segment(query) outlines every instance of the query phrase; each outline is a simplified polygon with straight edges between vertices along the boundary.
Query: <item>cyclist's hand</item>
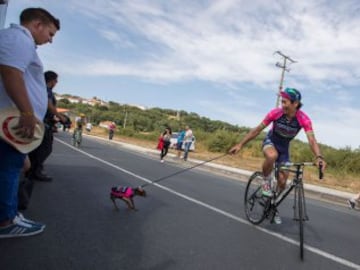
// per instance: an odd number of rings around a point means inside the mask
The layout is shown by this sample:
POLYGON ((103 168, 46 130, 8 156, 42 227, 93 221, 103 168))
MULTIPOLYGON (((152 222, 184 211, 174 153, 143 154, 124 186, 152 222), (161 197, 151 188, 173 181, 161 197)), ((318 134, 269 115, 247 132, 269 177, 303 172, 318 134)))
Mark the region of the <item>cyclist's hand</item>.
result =
POLYGON ((317 159, 315 163, 318 168, 322 167, 320 168, 322 168, 322 171, 324 171, 326 167, 326 163, 325 160, 321 159, 317 159))
POLYGON ((323 174, 326 167, 326 163, 325 160, 318 158, 315 163, 316 165, 319 169, 319 178, 321 179, 323 178, 323 174))
POLYGON ((236 145, 232 147, 229 151, 229 154, 235 154, 239 152, 241 150, 242 146, 240 144, 236 144, 236 145))

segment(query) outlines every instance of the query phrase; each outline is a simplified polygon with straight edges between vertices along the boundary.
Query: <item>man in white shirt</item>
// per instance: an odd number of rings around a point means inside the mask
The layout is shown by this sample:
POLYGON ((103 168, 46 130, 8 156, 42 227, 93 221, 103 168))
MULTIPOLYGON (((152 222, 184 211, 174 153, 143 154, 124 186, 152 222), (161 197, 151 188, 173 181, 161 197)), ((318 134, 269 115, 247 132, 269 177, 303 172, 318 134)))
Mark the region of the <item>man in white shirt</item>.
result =
MULTIPOLYGON (((43 71, 43 66, 39 58, 36 50, 38 45, 51 43, 54 36, 60 28, 60 22, 46 10, 39 8, 28 8, 23 10, 20 16, 20 25, 13 24, 7 29, 0 30, 0 110, 11 107, 15 107, 20 111, 20 115, 17 129, 18 133, 24 137, 33 138, 36 123, 43 120, 47 109, 48 101, 45 81, 43 71)), ((0 238, 7 238, 34 235, 42 232, 46 228, 44 224, 31 221, 18 214, 17 209, 17 198, 18 180, 26 155, 21 153, 11 146, 0 139, 0 238)))

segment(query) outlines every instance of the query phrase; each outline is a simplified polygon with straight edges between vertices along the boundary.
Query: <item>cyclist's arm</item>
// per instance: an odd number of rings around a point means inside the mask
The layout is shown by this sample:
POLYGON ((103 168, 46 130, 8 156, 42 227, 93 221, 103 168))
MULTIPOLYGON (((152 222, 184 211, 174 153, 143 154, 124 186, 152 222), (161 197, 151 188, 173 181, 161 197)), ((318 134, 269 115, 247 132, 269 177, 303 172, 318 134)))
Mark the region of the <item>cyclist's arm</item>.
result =
POLYGON ((231 154, 235 154, 242 149, 243 145, 244 146, 250 141, 259 135, 261 131, 271 123, 280 117, 283 113, 282 109, 280 108, 276 108, 272 110, 265 116, 265 117, 263 121, 256 127, 251 130, 250 131, 250 132, 246 134, 242 141, 230 149, 229 153, 231 154))
POLYGON ((314 133, 312 132, 308 132, 306 133, 309 144, 312 151, 315 156, 316 160, 316 165, 319 167, 321 161, 323 170, 325 169, 326 165, 326 163, 321 154, 320 148, 315 137, 314 133))
POLYGON ((267 126, 262 122, 256 127, 249 131, 241 141, 230 149, 228 153, 235 154, 241 150, 243 146, 244 146, 250 141, 259 135, 262 130, 267 126))
POLYGON ((312 125, 312 123, 309 117, 302 111, 298 111, 297 117, 299 122, 303 128, 305 132, 311 149, 314 155, 315 155, 316 161, 315 161, 317 166, 320 167, 320 162, 322 165, 322 170, 324 170, 326 166, 326 162, 325 162, 323 157, 322 157, 320 148, 315 137, 314 131, 312 125))

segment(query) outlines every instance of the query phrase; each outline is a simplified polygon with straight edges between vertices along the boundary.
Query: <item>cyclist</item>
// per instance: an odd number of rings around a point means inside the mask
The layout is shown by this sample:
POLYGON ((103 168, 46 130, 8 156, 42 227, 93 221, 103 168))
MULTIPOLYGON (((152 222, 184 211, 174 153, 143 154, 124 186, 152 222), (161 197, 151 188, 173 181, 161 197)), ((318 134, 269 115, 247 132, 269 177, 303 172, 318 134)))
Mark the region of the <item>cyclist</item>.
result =
POLYGON ((77 143, 81 143, 82 133, 83 128, 86 124, 86 119, 85 114, 81 113, 75 119, 75 126, 73 134, 73 138, 75 141, 75 136, 76 132, 80 132, 79 137, 79 142, 77 143))
MULTIPOLYGON (((235 154, 241 150, 244 145, 259 135, 261 131, 272 122, 272 127, 266 136, 263 142, 262 147, 265 159, 262 166, 262 170, 264 178, 264 182, 262 186, 262 194, 269 197, 273 196, 270 184, 272 180, 271 174, 275 163, 283 163, 290 162, 289 151, 289 143, 298 133, 303 128, 306 134, 311 149, 315 156, 317 167, 322 163, 322 170, 324 170, 326 165, 315 137, 310 118, 300 109, 302 105, 301 100, 301 94, 296 88, 288 88, 280 92, 281 98, 281 108, 276 108, 272 110, 267 114, 262 122, 256 127, 249 131, 241 141, 229 150, 229 154, 235 154)), ((285 171, 280 171, 278 177, 277 193, 284 190, 289 173, 285 171)), ((281 224, 281 219, 277 212, 274 219, 274 223, 281 224)))

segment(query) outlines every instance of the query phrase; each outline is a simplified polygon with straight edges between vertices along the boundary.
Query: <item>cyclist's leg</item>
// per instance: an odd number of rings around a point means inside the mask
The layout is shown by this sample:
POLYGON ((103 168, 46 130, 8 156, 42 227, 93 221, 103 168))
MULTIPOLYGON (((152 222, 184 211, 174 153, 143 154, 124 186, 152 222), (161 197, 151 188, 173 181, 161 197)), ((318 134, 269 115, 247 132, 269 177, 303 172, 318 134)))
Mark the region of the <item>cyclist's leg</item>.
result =
POLYGON ((275 147, 272 143, 269 143, 265 144, 264 142, 263 147, 263 151, 265 159, 263 163, 262 168, 263 174, 265 178, 269 178, 273 169, 275 163, 278 158, 278 152, 275 147))
MULTIPOLYGON (((288 178, 289 174, 289 172, 280 170, 279 172, 278 179, 277 192, 280 192, 284 190, 286 186, 286 182, 288 178)), ((290 162, 288 147, 285 149, 280 149, 278 158, 276 162, 279 164, 283 164, 289 162, 290 162)))
POLYGON ((265 159, 263 163, 262 170, 264 178, 264 182, 262 188, 262 195, 270 197, 274 194, 273 193, 271 189, 272 172, 274 165, 275 162, 278 157, 278 153, 273 143, 269 137, 266 137, 264 141, 263 142, 263 152, 265 159))
POLYGON ((280 192, 284 190, 286 186, 286 182, 288 178, 289 174, 289 172, 285 171, 279 171, 278 182, 277 188, 277 192, 280 192))

